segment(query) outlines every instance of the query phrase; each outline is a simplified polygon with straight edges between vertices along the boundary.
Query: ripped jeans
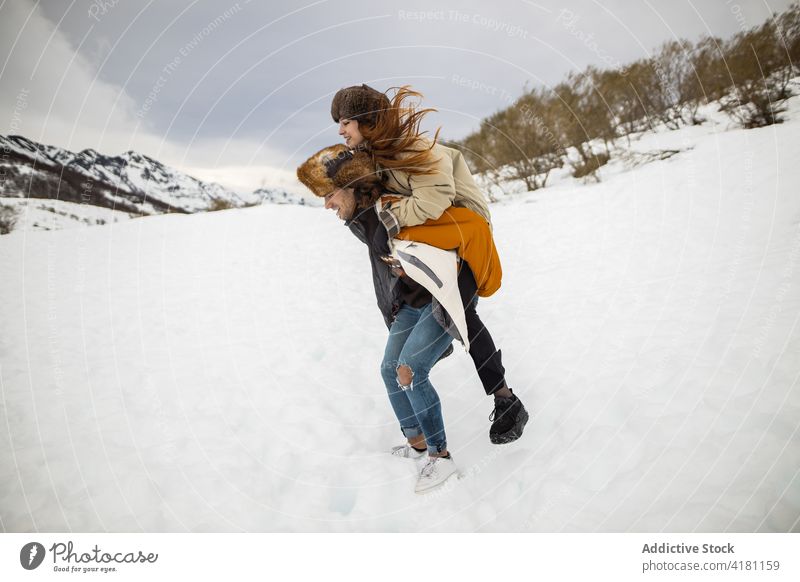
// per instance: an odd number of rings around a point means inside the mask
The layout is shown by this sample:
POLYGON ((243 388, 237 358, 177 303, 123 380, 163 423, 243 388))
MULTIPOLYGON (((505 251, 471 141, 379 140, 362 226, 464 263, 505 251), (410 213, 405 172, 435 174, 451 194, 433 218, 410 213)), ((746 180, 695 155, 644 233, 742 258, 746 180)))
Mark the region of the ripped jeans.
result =
POLYGON ((381 367, 381 373, 388 392, 388 396, 403 433, 408 438, 424 434, 429 453, 436 453, 446 450, 447 446, 440 400, 428 377, 430 370, 452 341, 452 337, 444 331, 432 316, 430 303, 418 309, 403 304, 391 326, 381 367), (398 384, 398 366, 409 366, 412 374, 411 383, 405 387, 398 384))

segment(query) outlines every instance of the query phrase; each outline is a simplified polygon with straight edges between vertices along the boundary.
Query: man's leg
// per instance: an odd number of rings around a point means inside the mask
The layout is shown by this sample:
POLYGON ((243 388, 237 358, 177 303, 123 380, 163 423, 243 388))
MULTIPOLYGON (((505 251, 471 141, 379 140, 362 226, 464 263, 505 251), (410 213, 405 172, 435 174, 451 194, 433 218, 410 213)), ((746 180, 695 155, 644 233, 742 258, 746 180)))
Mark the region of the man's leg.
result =
POLYGON ((404 305, 398 313, 396 318, 391 327, 381 366, 381 375, 385 384, 391 405, 400 425, 401 430, 411 446, 418 450, 425 450, 427 447, 422 429, 416 417, 412 406, 405 391, 399 388, 397 370, 399 357, 404 345, 412 332, 419 319, 419 311, 404 305))
MULTIPOLYGON (((390 338, 382 367, 382 374, 393 405, 404 432, 408 437, 410 428, 408 419, 413 414, 418 428, 424 435, 428 453, 427 462, 420 470, 415 489, 416 493, 425 493, 439 487, 458 471, 448 452, 440 403, 438 395, 428 379, 429 371, 452 341, 451 337, 443 330, 432 316, 430 303, 423 308, 417 309, 403 307, 400 313, 407 312, 393 324, 391 332, 395 332, 395 342, 390 338), (410 331, 408 325, 415 317, 417 322, 410 331), (396 355, 396 347, 402 343, 400 353, 396 355), (410 413, 406 407, 412 408, 410 413)), ((398 456, 414 456, 408 454, 398 456)))
POLYGON ((429 456, 447 456, 447 446, 444 425, 439 397, 429 379, 429 371, 453 339, 441 327, 432 316, 430 304, 420 310, 419 320, 408 337, 398 357, 397 366, 397 380, 401 388, 405 393, 425 436, 429 456))

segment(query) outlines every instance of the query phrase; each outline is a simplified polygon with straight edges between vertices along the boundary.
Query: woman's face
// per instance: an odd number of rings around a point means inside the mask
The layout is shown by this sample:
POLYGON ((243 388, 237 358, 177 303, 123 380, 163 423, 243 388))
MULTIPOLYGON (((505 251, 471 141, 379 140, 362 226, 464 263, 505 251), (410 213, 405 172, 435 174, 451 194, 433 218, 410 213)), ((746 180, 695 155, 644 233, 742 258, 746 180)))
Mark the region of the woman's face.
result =
POLYGON ((365 140, 359 130, 359 124, 357 120, 353 120, 344 118, 339 121, 339 135, 343 137, 347 146, 353 149, 365 140))

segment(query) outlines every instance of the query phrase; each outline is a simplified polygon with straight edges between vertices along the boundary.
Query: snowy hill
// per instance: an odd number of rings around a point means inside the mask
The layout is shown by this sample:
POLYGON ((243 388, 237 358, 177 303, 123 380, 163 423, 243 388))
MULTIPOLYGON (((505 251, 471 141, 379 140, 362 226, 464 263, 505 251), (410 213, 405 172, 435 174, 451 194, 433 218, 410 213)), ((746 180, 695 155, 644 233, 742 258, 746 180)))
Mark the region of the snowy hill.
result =
POLYGON ((375 305, 365 248, 332 215, 283 204, 196 215, 169 215, 99 227, 40 233, 18 232, 0 238, 0 382, 5 430, 0 432, 0 522, 5 531, 799 531, 800 308, 800 169, 800 113, 795 99, 788 123, 755 130, 730 130, 715 124, 641 137, 642 152, 679 145, 680 153, 632 168, 609 164, 599 185, 563 180, 548 188, 491 207, 505 277, 502 289, 478 308, 503 352, 509 382, 533 414, 522 440, 499 448, 488 441, 490 402, 484 395, 470 359, 459 350, 434 368, 431 378, 442 398, 450 451, 467 477, 430 496, 414 496, 415 462, 388 457, 386 450, 402 441, 378 373, 387 332, 375 305))
MULTIPOLYGON (((4 204, 17 206, 24 210, 22 223, 16 227, 48 230, 72 225, 103 224, 135 217, 169 213, 192 213, 222 208, 248 206, 270 200, 255 192, 246 194, 233 192, 216 183, 203 182, 140 153, 129 151, 117 156, 107 156, 90 149, 75 153, 53 146, 38 143, 21 136, 0 136, 0 150, 3 154, 0 160, 0 200, 4 204)), ((272 190, 272 196, 279 197, 279 190, 272 190)))
POLYGON ((299 195, 288 192, 284 190, 272 188, 258 188, 252 194, 259 199, 262 203, 281 204, 291 204, 305 206, 303 205, 322 207, 323 205, 321 199, 316 197, 310 198, 305 198, 299 195))

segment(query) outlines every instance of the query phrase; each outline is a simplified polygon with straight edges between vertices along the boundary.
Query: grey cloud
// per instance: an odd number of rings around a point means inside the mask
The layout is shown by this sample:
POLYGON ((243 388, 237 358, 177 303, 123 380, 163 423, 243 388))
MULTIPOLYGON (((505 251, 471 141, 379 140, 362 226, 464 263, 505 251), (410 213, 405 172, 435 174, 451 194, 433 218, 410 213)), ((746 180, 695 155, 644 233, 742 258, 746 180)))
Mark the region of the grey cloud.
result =
MULTIPOLYGON (((479 119, 507 105, 527 86, 556 84, 569 71, 592 63, 602 67, 642 57, 663 41, 678 37, 693 39, 704 33, 728 36, 769 16, 765 3, 756 1, 697 3, 686 1, 654 3, 607 0, 601 3, 541 1, 487 2, 470 1, 424 2, 349 1, 293 2, 146 2, 99 0, 68 5, 53 1, 42 3, 42 12, 96 70, 98 79, 110 87, 121 87, 145 131, 184 148, 199 139, 263 145, 262 149, 233 148, 245 163, 266 163, 290 168, 315 149, 339 140, 327 110, 331 95, 340 87, 365 82, 382 89, 409 83, 426 94, 426 104, 440 109, 438 114, 429 117, 427 129, 442 125, 444 137, 459 138, 478 126, 479 119)), ((768 5, 779 11, 790 2, 777 0, 768 5)))

